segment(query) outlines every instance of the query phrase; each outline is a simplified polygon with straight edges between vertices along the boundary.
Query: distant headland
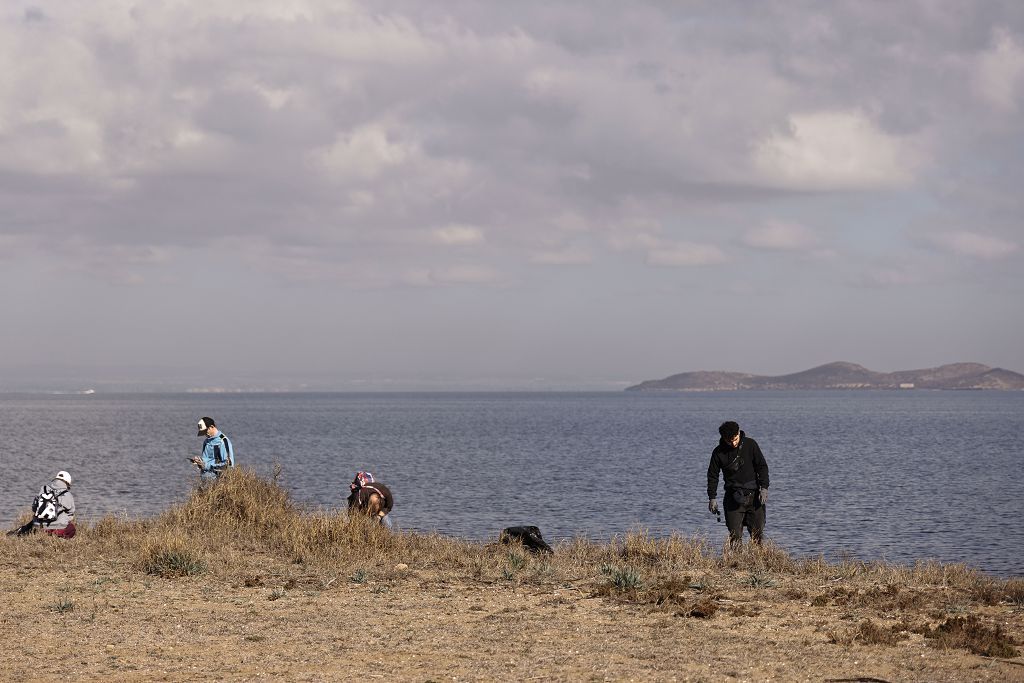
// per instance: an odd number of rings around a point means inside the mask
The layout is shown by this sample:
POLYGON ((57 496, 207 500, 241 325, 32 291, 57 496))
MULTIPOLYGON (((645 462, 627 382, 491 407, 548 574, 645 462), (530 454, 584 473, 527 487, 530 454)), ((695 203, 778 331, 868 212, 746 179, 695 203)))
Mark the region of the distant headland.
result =
POLYGON ((766 376, 735 372, 701 371, 680 373, 662 379, 645 381, 624 390, 629 391, 678 391, 685 392, 742 390, 877 389, 985 390, 1024 390, 1024 374, 976 363, 955 363, 933 368, 900 371, 889 373, 874 372, 860 365, 846 362, 834 362, 796 373, 777 376, 766 376))

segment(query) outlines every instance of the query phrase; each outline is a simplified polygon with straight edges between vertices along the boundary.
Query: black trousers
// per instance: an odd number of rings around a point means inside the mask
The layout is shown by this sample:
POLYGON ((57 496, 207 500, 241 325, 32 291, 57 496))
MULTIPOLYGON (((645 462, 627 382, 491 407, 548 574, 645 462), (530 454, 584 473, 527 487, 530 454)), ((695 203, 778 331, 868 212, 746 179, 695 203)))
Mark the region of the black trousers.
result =
POLYGON ((738 544, 742 542, 743 527, 747 527, 752 541, 759 544, 761 542, 766 521, 766 508, 761 502, 757 491, 734 490, 725 492, 724 501, 725 516, 731 543, 738 544))
POLYGON ((16 535, 17 536, 22 536, 27 535, 34 532, 36 529, 34 522, 35 521, 31 521, 16 529, 8 531, 6 534, 8 536, 16 535))

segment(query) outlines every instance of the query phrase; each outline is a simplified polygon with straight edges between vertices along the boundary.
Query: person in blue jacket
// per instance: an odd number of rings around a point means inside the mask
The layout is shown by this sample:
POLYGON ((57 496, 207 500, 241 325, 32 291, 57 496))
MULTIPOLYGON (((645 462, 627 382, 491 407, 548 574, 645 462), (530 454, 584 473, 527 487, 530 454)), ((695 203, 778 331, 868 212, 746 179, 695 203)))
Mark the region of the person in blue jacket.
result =
POLYGON ((198 422, 198 436, 205 437, 202 454, 191 459, 200 471, 200 477, 202 481, 212 481, 219 477, 227 467, 233 467, 235 463, 233 449, 230 439, 218 429, 213 419, 209 417, 202 417, 198 422))

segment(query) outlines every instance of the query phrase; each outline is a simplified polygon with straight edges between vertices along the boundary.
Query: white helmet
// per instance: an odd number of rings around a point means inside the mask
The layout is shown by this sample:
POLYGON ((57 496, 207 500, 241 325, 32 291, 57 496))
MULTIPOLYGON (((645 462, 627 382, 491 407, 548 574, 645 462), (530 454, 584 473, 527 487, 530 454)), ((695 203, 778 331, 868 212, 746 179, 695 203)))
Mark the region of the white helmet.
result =
POLYGON ((72 484, 71 475, 66 471, 61 470, 55 475, 54 479, 62 481, 66 483, 69 488, 72 484))

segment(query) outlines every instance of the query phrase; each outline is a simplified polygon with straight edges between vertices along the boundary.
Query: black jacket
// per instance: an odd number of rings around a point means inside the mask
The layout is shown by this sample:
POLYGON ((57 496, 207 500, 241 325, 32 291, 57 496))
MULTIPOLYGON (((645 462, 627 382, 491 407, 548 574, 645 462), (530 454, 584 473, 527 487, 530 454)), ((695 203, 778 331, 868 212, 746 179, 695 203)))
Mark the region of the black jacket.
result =
POLYGON ((724 490, 743 489, 754 490, 769 487, 769 475, 767 463, 755 439, 745 437, 745 433, 740 431, 740 444, 735 448, 722 440, 712 453, 707 476, 709 499, 716 498, 720 471, 724 474, 724 490))

